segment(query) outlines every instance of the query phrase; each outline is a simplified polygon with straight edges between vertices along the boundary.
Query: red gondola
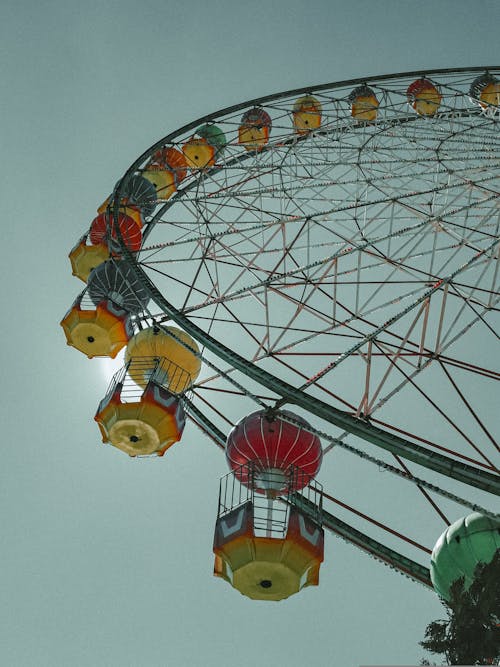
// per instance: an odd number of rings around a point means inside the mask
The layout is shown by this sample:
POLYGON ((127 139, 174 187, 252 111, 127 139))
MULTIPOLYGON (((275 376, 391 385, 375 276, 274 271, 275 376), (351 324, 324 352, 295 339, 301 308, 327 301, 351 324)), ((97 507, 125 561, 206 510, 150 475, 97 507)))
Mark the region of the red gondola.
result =
MULTIPOLYGON (((131 217, 123 213, 119 213, 118 218, 118 223, 121 234, 126 245, 131 251, 137 251, 141 248, 142 237, 141 226, 139 222, 131 217)), ((108 212, 103 212, 96 217, 92 222, 89 235, 91 243, 95 245, 102 243, 105 239, 109 228, 113 228, 113 222, 108 212)), ((112 229, 111 237, 116 240, 116 231, 112 229)))

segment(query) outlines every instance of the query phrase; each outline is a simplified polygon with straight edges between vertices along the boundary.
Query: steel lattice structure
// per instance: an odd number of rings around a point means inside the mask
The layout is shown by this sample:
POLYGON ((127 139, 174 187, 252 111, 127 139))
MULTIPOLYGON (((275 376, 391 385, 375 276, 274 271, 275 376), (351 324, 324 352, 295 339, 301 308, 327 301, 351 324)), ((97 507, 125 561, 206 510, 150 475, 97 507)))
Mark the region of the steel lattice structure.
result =
MULTIPOLYGON (((455 500, 464 500, 464 506, 492 513, 492 497, 500 493, 494 397, 498 396, 499 230, 500 151, 498 106, 481 106, 468 95, 472 81, 487 68, 426 71, 425 76, 441 90, 442 103, 433 117, 420 116, 407 104, 406 89, 421 72, 353 80, 267 96, 208 115, 162 138, 133 163, 114 191, 115 230, 119 240, 118 207, 129 176, 142 172, 157 149, 182 146, 201 123, 215 123, 226 135, 227 145, 213 167, 192 171, 169 200, 158 204, 148 218, 141 251, 131 253, 121 239, 121 252, 153 302, 135 321, 136 327, 175 322, 202 346, 203 371, 186 402, 191 419, 222 448, 228 431, 239 418, 259 407, 289 407, 305 416, 324 439, 325 461, 319 478, 326 488, 324 524, 334 532, 425 585, 431 585, 426 562, 433 543, 456 510, 455 500), (270 140, 261 150, 247 150, 237 142, 241 113, 258 105, 273 119, 270 140), (322 104, 322 123, 316 131, 300 135, 294 132, 291 117, 294 100, 305 93, 314 95, 322 104), (376 122, 360 122, 350 115, 349 93, 367 82, 380 102, 376 122), (355 508, 357 485, 371 486, 373 503, 363 511, 355 508), (343 520, 354 513, 356 528, 343 520), (380 480, 373 465, 385 472, 380 480), (362 521, 371 535, 359 529, 362 521)), ((499 76, 500 68, 489 67, 490 74, 499 76)))

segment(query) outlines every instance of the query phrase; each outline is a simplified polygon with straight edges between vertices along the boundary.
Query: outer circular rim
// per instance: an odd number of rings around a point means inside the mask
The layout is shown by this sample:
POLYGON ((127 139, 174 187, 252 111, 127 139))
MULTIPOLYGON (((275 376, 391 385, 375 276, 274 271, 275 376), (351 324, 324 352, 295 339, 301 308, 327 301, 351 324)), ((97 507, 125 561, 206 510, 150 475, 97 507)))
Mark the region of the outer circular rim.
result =
MULTIPOLYGON (((282 396, 284 402, 293 403, 324 420, 413 461, 478 488, 500 495, 500 478, 495 474, 479 470, 435 454, 430 455, 422 448, 404 439, 345 413, 317 400, 313 401, 301 391, 260 368, 255 368, 231 349, 214 339, 194 324, 181 312, 174 307, 158 290, 141 268, 134 263, 132 255, 121 242, 123 256, 130 261, 133 270, 158 306, 180 327, 214 354, 232 365, 253 380, 265 386, 272 386, 274 391, 282 396)), ((367 83, 395 80, 425 75, 430 76, 457 74, 472 74, 488 70, 495 73, 500 71, 498 67, 476 67, 472 68, 437 69, 424 72, 417 71, 370 77, 365 77, 293 90, 258 98, 226 108, 200 118, 167 135, 154 144, 133 162, 117 186, 114 193, 114 213, 117 237, 121 236, 116 224, 118 207, 125 181, 147 160, 151 153, 207 121, 214 121, 248 107, 309 92, 311 93, 367 83)), ((198 422, 220 445, 224 436, 208 420, 204 421, 198 410, 198 422)), ((163 208, 171 206, 176 202, 174 197, 163 208)), ((242 159, 248 158, 251 154, 245 154, 242 159)))
POLYGON ((376 81, 385 81, 393 79, 465 73, 478 73, 487 71, 500 74, 500 66, 477 66, 469 68, 455 68, 424 70, 416 70, 395 74, 386 74, 350 79, 307 87, 303 87, 256 98, 221 109, 213 113, 205 115, 166 135, 151 146, 133 162, 117 185, 115 192, 115 204, 119 201, 120 184, 145 161, 151 153, 161 148, 163 144, 168 143, 185 133, 206 122, 218 119, 225 115, 236 112, 251 106, 255 106, 285 98, 306 93, 320 92, 329 89, 334 89, 349 86, 355 86, 376 81))

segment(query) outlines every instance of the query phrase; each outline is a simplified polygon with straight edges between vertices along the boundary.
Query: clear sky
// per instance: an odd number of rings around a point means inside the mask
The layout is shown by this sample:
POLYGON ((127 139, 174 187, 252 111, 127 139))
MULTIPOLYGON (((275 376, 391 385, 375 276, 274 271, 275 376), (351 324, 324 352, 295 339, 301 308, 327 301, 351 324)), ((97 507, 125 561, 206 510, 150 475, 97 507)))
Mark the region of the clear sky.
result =
POLYGON ((192 427, 163 460, 133 461, 109 447, 102 447, 93 415, 108 382, 103 363, 89 360, 66 346, 58 323, 81 287, 71 273, 67 254, 125 168, 156 139, 196 118, 234 103, 284 90, 349 78, 410 70, 498 64, 499 3, 493 0, 253 1, 170 1, 48 0, 44 3, 4 0, 0 27, 2 81, 1 182, 3 202, 2 450, 0 481, 0 664, 12 666, 158 666, 223 667, 386 664, 417 664, 424 652, 417 645, 428 621, 441 616, 441 607, 434 595, 329 535, 320 586, 276 605, 249 601, 212 576, 212 540, 219 476, 225 473, 224 457, 192 427))

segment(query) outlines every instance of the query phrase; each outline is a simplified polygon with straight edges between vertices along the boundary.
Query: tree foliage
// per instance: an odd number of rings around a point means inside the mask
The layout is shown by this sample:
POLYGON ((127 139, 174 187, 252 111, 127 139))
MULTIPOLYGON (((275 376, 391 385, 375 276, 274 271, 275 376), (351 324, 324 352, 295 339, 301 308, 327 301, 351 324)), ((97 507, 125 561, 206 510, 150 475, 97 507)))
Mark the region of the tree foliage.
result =
POLYGON ((442 600, 447 612, 447 619, 434 620, 427 626, 424 640, 420 643, 428 652, 444 655, 448 664, 472 665, 497 664, 500 660, 500 548, 489 564, 479 563, 474 572, 474 581, 468 589, 464 591, 464 578, 459 579, 451 586, 449 602, 442 600))

